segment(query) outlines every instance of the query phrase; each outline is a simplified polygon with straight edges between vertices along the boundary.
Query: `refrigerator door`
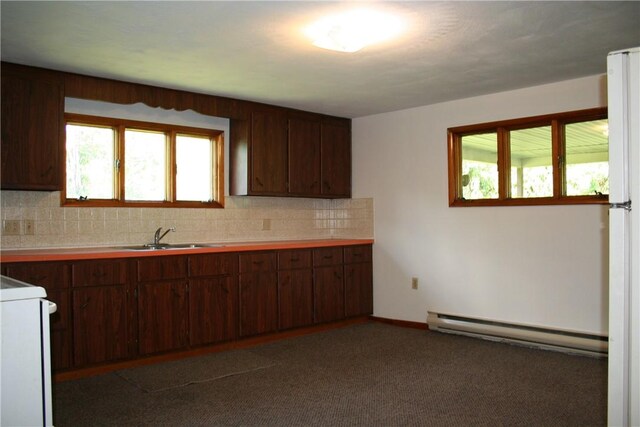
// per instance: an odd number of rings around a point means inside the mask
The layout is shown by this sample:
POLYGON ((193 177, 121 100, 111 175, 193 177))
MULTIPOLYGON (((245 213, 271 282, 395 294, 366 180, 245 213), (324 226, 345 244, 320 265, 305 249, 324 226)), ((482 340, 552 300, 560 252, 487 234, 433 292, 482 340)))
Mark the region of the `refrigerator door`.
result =
POLYGON ((608 408, 608 424, 619 426, 640 425, 640 273, 638 269, 639 254, 640 196, 639 192, 640 180, 640 48, 610 53, 607 59, 608 76, 609 165, 609 198, 611 205, 609 213, 609 343, 608 408))

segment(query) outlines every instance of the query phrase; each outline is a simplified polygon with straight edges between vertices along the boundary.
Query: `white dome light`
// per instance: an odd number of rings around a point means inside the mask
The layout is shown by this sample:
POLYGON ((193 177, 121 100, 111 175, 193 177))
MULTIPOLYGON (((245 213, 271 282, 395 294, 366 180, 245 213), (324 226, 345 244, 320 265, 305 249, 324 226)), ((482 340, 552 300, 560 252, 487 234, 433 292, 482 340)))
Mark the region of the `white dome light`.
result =
POLYGON ((397 18, 380 12, 363 9, 358 9, 322 18, 305 29, 306 35, 312 39, 315 46, 326 49, 344 52, 355 52, 369 45, 387 40, 399 34, 403 28, 402 22, 397 18))

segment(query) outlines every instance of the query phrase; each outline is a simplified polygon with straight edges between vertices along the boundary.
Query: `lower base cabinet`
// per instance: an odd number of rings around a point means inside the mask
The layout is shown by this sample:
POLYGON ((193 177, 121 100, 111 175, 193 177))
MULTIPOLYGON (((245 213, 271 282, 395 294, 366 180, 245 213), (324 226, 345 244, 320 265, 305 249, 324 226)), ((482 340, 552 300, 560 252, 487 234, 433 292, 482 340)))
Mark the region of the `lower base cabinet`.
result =
POLYGON ((312 251, 307 249, 278 250, 278 309, 279 317, 278 328, 282 330, 311 325, 314 321, 313 304, 314 299, 313 288, 312 251))
POLYGON ((175 281, 143 283, 138 285, 138 348, 139 354, 144 355, 184 348, 188 346, 188 312, 187 285, 186 280, 175 281))
POLYGON ((344 258, 342 247, 329 247, 323 248, 313 249, 314 295, 314 317, 316 323, 321 323, 343 319, 345 317, 343 263, 344 258))
POLYGON ((203 279, 189 279, 189 295, 190 343, 192 347, 237 339, 238 333, 238 276, 228 276, 203 279))
POLYGON ((275 252, 240 253, 239 300, 239 330, 241 338, 276 331, 278 327, 278 288, 276 268, 276 256, 275 252))
POLYGON ((315 286, 314 290, 315 308, 315 322, 320 323, 329 322, 345 318, 343 270, 343 266, 330 266, 324 267, 314 268, 314 272, 315 286))
POLYGON ((373 310, 372 262, 372 249, 371 245, 359 245, 344 248, 345 296, 345 317, 351 317, 372 314, 373 310))
POLYGON ((76 366, 83 366, 122 359, 129 357, 128 344, 128 297, 126 288, 122 286, 113 286, 111 287, 99 287, 73 290, 74 335, 74 362, 76 366))
POLYGON ((372 277, 372 270, 370 262, 361 264, 355 264, 345 265, 345 317, 351 317, 372 314, 373 310, 372 277))
POLYGON ((371 245, 332 247, 143 257, 131 259, 115 259, 11 263, 0 265, 2 274, 43 287, 47 290, 47 298, 57 304, 57 311, 51 317, 52 365, 54 371, 85 367, 166 352, 236 340, 241 338, 371 314, 373 307, 371 245))
POLYGON ((302 270, 282 271, 278 273, 279 318, 279 329, 282 330, 311 325, 314 321, 313 308, 313 274, 311 269, 300 269, 302 270))

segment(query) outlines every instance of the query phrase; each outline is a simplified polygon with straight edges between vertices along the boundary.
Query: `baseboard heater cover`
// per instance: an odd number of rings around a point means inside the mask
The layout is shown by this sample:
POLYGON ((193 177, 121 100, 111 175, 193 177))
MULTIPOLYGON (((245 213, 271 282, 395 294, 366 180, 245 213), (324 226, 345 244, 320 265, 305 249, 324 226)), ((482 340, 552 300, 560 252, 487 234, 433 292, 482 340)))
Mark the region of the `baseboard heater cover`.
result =
POLYGON ((480 319, 428 311, 427 322, 429 330, 471 336, 496 341, 516 343, 541 348, 572 353, 586 354, 601 357, 606 356, 608 352, 608 337, 599 335, 569 331, 480 319))

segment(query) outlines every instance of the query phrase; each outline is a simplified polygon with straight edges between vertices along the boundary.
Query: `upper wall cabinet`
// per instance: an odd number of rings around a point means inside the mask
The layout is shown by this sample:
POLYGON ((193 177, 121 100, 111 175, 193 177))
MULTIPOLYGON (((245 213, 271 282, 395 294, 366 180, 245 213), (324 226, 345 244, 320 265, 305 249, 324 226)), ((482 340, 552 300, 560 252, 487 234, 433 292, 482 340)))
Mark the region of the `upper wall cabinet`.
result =
POLYGON ((63 139, 63 108, 64 96, 62 79, 56 74, 3 63, 2 68, 1 97, 1 188, 19 190, 59 190, 61 186, 61 143, 63 139))
POLYGON ((321 125, 321 171, 322 187, 321 194, 325 197, 345 197, 347 198, 351 196, 351 136, 350 121, 331 119, 324 119, 321 125))
POLYGON ((231 119, 229 182, 231 195, 277 196, 331 198, 349 198, 351 194, 351 120, 251 102, 79 75, 7 63, 2 62, 1 188, 20 190, 61 190, 64 177, 64 97, 70 97, 125 104, 143 103, 147 105, 182 111, 190 109, 202 113, 231 119))
POLYGON ((274 108, 270 110, 261 109, 252 112, 248 120, 232 120, 231 129, 231 158, 230 189, 231 195, 259 195, 301 197, 348 198, 351 194, 351 136, 349 120, 327 117, 316 114, 274 108))

